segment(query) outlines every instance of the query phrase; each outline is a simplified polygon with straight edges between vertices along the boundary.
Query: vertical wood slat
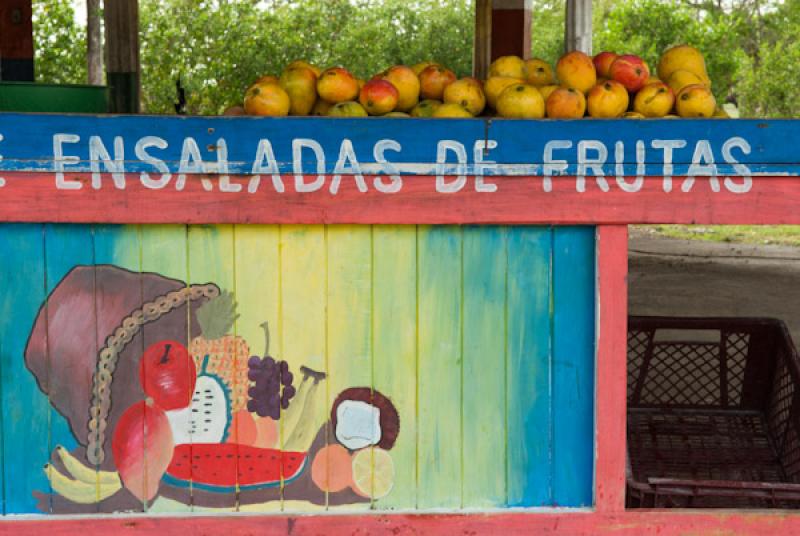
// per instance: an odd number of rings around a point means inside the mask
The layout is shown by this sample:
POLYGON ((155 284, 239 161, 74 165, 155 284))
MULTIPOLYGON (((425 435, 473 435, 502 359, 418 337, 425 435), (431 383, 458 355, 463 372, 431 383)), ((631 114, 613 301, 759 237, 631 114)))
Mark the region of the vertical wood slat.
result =
MULTIPOLYGON (((139 227, 139 251, 118 251, 118 256, 126 256, 135 255, 136 259, 128 268, 139 270, 141 274, 140 281, 140 292, 144 292, 144 279, 150 272, 190 284, 190 258, 188 238, 188 227, 183 225, 148 225, 139 227)), ((194 511, 193 501, 189 500, 189 504, 182 504, 177 501, 162 502, 148 505, 148 511, 157 510, 164 513, 185 513, 194 511)), ((186 332, 169 335, 190 350, 192 340, 191 335, 192 326, 189 317, 191 311, 197 307, 190 302, 186 307, 186 332)), ((149 344, 158 340, 159 336, 154 332, 157 328, 152 325, 145 324, 141 329, 140 349, 143 353, 149 344)), ((192 489, 187 487, 187 496, 191 497, 192 489)), ((142 304, 147 299, 143 297, 139 300, 142 304)), ((118 243, 117 250, 125 247, 118 243)), ((190 456, 193 448, 189 446, 190 456)))
POLYGON ((595 504, 597 512, 623 512, 625 507, 626 435, 627 343, 627 311, 628 233, 627 226, 598 226, 597 231, 597 276, 598 294, 597 312, 598 340, 596 371, 595 441, 596 445, 595 474, 596 489, 595 504))
MULTIPOLYGON (((36 490, 50 492, 50 486, 41 468, 49 456, 47 436, 50 406, 47 398, 37 388, 36 381, 24 365, 23 358, 27 338, 24 334, 32 328, 32 322, 45 299, 44 224, 6 224, 0 233, 0 275, 4 288, 0 296, 0 313, 4 319, 0 336, 0 364, 2 392, 3 456, 3 478, 4 514, 36 513, 37 499, 31 495, 36 490)), ((45 504, 49 507, 49 499, 45 504)))
MULTIPOLYGON (((305 365, 317 371, 331 372, 328 366, 327 329, 326 314, 327 305, 326 280, 327 253, 326 246, 327 232, 324 226, 285 225, 281 227, 280 257, 281 285, 280 337, 283 354, 276 357, 290 362, 294 370, 299 371, 299 365, 305 365)), ((284 491, 284 509, 294 511, 320 511, 319 505, 297 502, 298 497, 296 488, 286 487, 284 491)), ((328 382, 327 378, 314 391, 316 409, 323 418, 327 415, 326 394, 328 382)), ((281 438, 284 445, 289 430, 284 429, 281 421, 281 438)), ((323 493, 320 501, 323 508, 328 498, 323 493)))
POLYGON ((461 353, 461 233, 454 227, 420 227, 418 234, 419 314, 418 441, 418 509, 461 507, 462 477, 461 445, 463 440, 461 426, 462 416, 461 353))
MULTIPOLYGON (((234 266, 239 318, 237 325, 237 333, 247 341, 251 355, 263 357, 265 350, 265 335, 260 323, 267 322, 271 334, 269 354, 280 359, 284 357, 280 336, 281 320, 279 315, 281 274, 279 249, 280 243, 280 228, 276 225, 236 225, 234 229, 235 239, 235 251, 234 266)), ((253 492, 241 491, 241 510, 252 512, 273 512, 282 510, 280 497, 275 501, 255 503, 249 496, 253 492)), ((300 381, 296 363, 292 363, 295 387, 299 386, 300 381)), ((281 443, 280 426, 278 426, 278 435, 276 444, 260 444, 278 449, 281 443)), ((239 438, 243 432, 243 427, 237 422, 237 429, 232 432, 239 438)), ((267 437, 263 425, 261 431, 262 438, 257 437, 257 441, 265 441, 267 437)), ((255 422, 261 418, 252 413, 255 422)))
POLYGON ((464 486, 463 507, 499 507, 505 505, 507 498, 506 473, 506 351, 506 303, 507 237, 503 227, 465 227, 463 231, 464 264, 463 281, 463 411, 463 448, 464 486))
POLYGON ((552 230, 548 227, 513 227, 508 230, 507 337, 507 405, 508 409, 507 428, 507 459, 508 505, 516 507, 546 505, 552 504, 552 428, 553 424, 551 338, 550 308, 551 304, 551 272, 552 230))
MULTIPOLYGON (((330 416, 334 401, 342 390, 352 387, 372 388, 373 369, 372 364, 372 242, 372 227, 343 225, 327 227, 327 282, 326 289, 327 311, 327 361, 328 377, 324 409, 326 417, 330 416)), ((348 509, 356 510, 369 508, 370 503, 352 505, 348 509)), ((333 493, 328 496, 328 507, 335 506, 333 493)), ((335 437, 335 430, 330 430, 329 437, 335 437)), ((371 489, 363 489, 364 494, 371 494, 371 489)), ((372 476, 364 485, 371 486, 372 476)))
MULTIPOLYGON (((205 225, 188 227, 187 239, 188 265, 187 273, 188 281, 201 284, 211 282, 216 283, 222 291, 235 291, 235 285, 233 265, 234 257, 234 245, 233 230, 231 225, 205 225)), ((214 502, 214 506, 222 510, 235 511, 238 506, 238 495, 234 492, 228 493, 215 493, 210 501, 214 502)), ((237 461, 224 480, 231 482, 238 482, 238 456, 237 461)), ((200 332, 200 325, 190 324, 189 333, 200 332)), ((192 496, 207 493, 195 488, 192 488, 192 496)), ((229 336, 236 337, 236 323, 229 336)), ((214 343, 206 338, 206 344, 214 343)))
POLYGON ((374 389, 389 397, 397 409, 400 419, 400 429, 397 441, 390 453, 395 466, 395 483, 389 495, 376 503, 376 508, 381 510, 402 509, 413 509, 417 502, 417 438, 418 427, 417 416, 418 409, 417 402, 417 293, 417 241, 415 228, 406 226, 375 226, 373 241, 373 351, 374 389))
POLYGON ((552 346, 553 382, 552 401, 554 412, 552 448, 553 452, 553 501, 555 505, 588 506, 592 504, 593 488, 592 483, 594 446, 586 437, 586 431, 593 429, 594 394, 595 278, 594 229, 590 227, 555 227, 553 233, 553 319, 552 346))

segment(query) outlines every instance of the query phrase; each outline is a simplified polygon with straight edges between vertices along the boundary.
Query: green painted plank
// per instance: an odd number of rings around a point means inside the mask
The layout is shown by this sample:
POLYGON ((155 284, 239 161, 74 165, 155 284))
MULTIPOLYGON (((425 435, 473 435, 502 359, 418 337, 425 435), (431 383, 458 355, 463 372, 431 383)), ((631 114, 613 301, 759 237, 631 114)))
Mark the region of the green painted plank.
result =
POLYGON ((506 410, 505 403, 506 381, 506 281, 507 259, 506 229, 500 227, 481 227, 464 227, 463 354, 463 438, 464 496, 463 503, 464 507, 499 507, 505 505, 507 499, 506 480, 506 410))
POLYGON ((418 395, 418 505, 419 509, 440 508, 459 508, 462 503, 462 432, 461 428, 462 370, 461 296, 462 292, 462 237, 460 228, 448 227, 420 227, 418 244, 419 310, 418 346, 419 358, 418 395))
POLYGON ((509 506, 542 506, 552 504, 552 428, 550 316, 551 256, 552 230, 548 227, 511 227, 508 232, 507 335, 507 470, 509 506))
POLYGON ((374 504, 377 510, 412 509, 417 505, 417 410, 416 293, 417 278, 416 269, 416 228, 412 226, 375 226, 373 238, 373 383, 374 389, 390 399, 398 412, 400 425, 396 442, 390 452, 395 468, 394 485, 389 495, 374 504))
POLYGON ((553 500, 557 506, 591 506, 593 497, 594 427, 594 356, 595 334, 595 229, 591 227, 556 227, 554 231, 553 270, 554 313, 553 318, 553 404, 554 411, 553 434, 553 500))

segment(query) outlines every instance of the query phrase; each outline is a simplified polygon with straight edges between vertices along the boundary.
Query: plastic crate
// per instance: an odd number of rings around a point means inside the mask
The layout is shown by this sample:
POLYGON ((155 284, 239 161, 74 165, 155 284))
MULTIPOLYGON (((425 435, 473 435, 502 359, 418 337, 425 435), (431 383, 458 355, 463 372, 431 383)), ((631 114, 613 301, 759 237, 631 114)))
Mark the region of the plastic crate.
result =
POLYGON ((784 323, 778 320, 759 318, 690 318, 630 317, 628 332, 628 406, 627 442, 628 454, 627 499, 628 507, 737 508, 799 508, 800 504, 800 371, 797 353, 784 323))

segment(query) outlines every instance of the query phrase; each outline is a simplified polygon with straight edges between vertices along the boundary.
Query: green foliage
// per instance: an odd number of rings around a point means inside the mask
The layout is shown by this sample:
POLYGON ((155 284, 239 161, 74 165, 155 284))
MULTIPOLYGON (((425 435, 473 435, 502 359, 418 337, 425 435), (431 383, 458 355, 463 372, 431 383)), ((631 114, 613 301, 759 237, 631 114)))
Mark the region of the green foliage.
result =
POLYGON ((69 83, 85 83, 87 78, 86 51, 86 30, 74 22, 74 12, 71 0, 33 0, 33 14, 36 81, 44 83, 64 84, 69 83))
POLYGON ((141 0, 142 64, 147 66, 143 72, 143 109, 155 113, 172 112, 175 99, 175 81, 179 76, 187 92, 188 113, 219 113, 226 107, 240 102, 247 86, 262 74, 279 74, 284 65, 295 59, 304 59, 322 67, 342 65, 363 79, 393 64, 412 64, 429 58, 444 63, 460 75, 470 73, 473 32, 472 9, 467 0, 419 0, 412 2, 401 0, 325 0, 274 0, 266 7, 259 0, 242 0, 234 2, 199 0, 141 0))

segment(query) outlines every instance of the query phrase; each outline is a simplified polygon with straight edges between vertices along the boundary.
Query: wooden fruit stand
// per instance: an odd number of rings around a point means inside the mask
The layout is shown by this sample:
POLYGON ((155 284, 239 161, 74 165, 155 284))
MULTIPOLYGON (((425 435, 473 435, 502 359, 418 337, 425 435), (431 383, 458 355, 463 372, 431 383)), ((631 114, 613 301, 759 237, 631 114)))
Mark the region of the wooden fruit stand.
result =
MULTIPOLYGON (((800 531, 800 517, 791 511, 626 509, 627 225, 642 223, 725 224, 800 224, 800 156, 792 141, 800 136, 800 122, 793 120, 566 120, 147 116, 0 112, 0 420, 0 534, 138 533, 315 534, 791 534, 800 531)), ((477 1, 475 66, 481 72, 495 55, 530 49, 530 4, 516 1, 477 1)), ((112 110, 138 110, 136 1, 109 2, 105 20, 116 36, 110 46, 109 80, 114 79, 112 110)), ((585 0, 568 1, 576 29, 591 19, 585 0)), ((573 30, 570 41, 585 42, 591 32, 573 30)))
MULTIPOLYGON (((625 458, 627 224, 635 223, 799 224, 796 152, 788 141, 800 134, 798 122, 735 120, 574 121, 173 117, 0 114, 0 207, 4 322, 1 329, 5 514, 0 532, 106 533, 115 530, 298 534, 341 533, 443 533, 683 534, 723 530, 732 534, 763 534, 799 530, 800 516, 786 512, 624 510, 625 458), (154 501, 120 503, 113 497, 78 505, 62 498, 40 467, 58 456, 58 444, 85 453, 92 370, 77 370, 96 359, 118 321, 113 304, 120 300, 147 305, 152 277, 234 291, 241 315, 232 329, 259 355, 261 319, 273 326, 273 356, 283 356, 295 372, 303 364, 326 372, 328 388, 319 402, 325 415, 341 390, 362 385, 389 398, 400 417, 391 454, 394 482, 386 496, 368 498, 346 491, 306 492, 311 480, 283 481, 279 495, 261 495, 237 484, 231 492, 207 494, 199 487, 182 495, 163 482, 154 501), (82 293, 75 289, 78 266, 89 269, 82 293), (112 268, 132 278, 121 292, 112 268), (43 512, 59 514, 57 521, 29 515, 43 512), (229 515, 235 511, 260 513, 258 517, 229 515)), ((160 319, 147 325, 132 364, 148 343, 168 336, 195 345, 197 312, 186 306, 184 320, 164 336, 160 319)), ((135 395, 123 390, 139 382, 135 370, 123 372, 123 354, 111 386, 109 426, 135 395)), ((336 427, 327 420, 309 454, 337 440, 323 432, 336 427)), ((110 454, 95 465, 103 471, 114 467, 110 454)))

